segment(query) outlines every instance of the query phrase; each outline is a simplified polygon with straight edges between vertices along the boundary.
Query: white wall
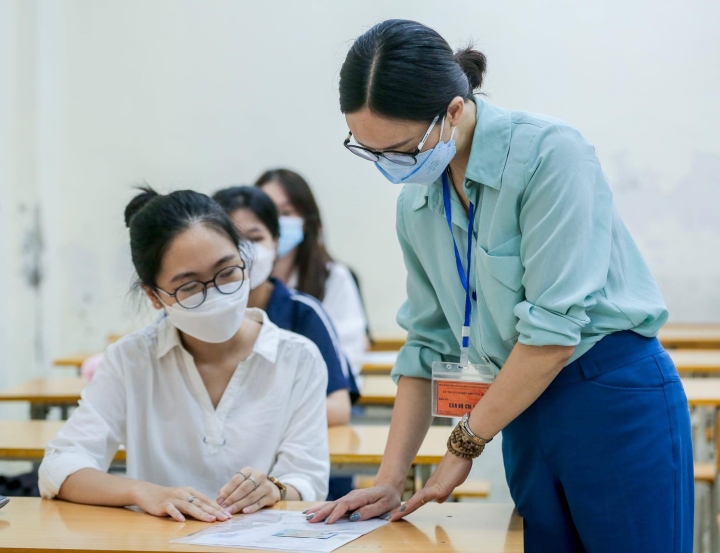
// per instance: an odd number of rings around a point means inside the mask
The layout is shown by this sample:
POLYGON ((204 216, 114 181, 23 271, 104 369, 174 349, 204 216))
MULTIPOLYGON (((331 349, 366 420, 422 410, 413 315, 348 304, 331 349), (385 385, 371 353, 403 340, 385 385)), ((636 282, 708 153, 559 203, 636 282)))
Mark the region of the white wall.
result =
POLYGON ((720 322, 719 258, 720 143, 717 139, 720 37, 713 25, 720 18, 719 4, 697 0, 660 4, 651 0, 591 2, 475 1, 415 2, 341 2, 326 0, 298 2, 38 0, 0 0, 0 284, 0 347, 5 353, 0 385, 49 370, 52 357, 103 346, 106 334, 131 329, 143 320, 127 293, 132 274, 122 213, 135 184, 146 181, 164 191, 186 186, 209 192, 229 184, 249 183, 267 167, 287 166, 304 173, 315 190, 323 212, 331 252, 360 273, 375 335, 400 335, 393 317, 404 296, 404 270, 394 233, 394 202, 399 189, 383 180, 374 168, 344 151, 342 143, 347 131, 337 100, 338 71, 351 40, 373 24, 388 17, 414 18, 434 27, 456 47, 473 38, 490 59, 486 91, 500 106, 550 113, 575 123, 594 143, 615 190, 617 202, 658 278, 675 320, 720 322), (35 212, 40 214, 42 282, 36 287, 28 277, 39 251, 33 248, 35 212))

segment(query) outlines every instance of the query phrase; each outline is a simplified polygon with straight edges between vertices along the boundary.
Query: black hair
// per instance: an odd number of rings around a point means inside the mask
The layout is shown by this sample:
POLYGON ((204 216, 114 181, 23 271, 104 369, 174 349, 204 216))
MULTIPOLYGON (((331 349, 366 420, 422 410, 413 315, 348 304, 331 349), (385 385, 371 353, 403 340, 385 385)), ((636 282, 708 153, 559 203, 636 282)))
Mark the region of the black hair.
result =
POLYGON ((259 188, 251 186, 233 186, 217 191, 211 198, 218 203, 230 217, 237 209, 249 209, 268 229, 274 239, 278 239, 280 234, 278 210, 271 198, 259 188))
POLYGON ((377 24, 356 39, 349 51, 340 71, 340 108, 342 113, 354 113, 366 107, 376 114, 394 119, 430 122, 435 116, 444 115, 452 99, 459 96, 467 100, 475 90, 481 88, 487 64, 485 55, 469 46, 454 53, 444 38, 432 29, 418 22, 398 19, 390 19, 377 24))
POLYGON ((309 185, 301 175, 289 169, 280 168, 266 171, 257 179, 255 186, 260 188, 271 182, 276 182, 281 186, 288 198, 289 203, 295 208, 304 220, 304 239, 298 247, 295 264, 298 272, 297 290, 309 294, 322 301, 325 293, 325 286, 329 273, 328 265, 332 260, 324 245, 322 238, 322 222, 319 208, 309 185))
POLYGON ((154 286, 164 253, 175 237, 195 223, 200 223, 227 237, 231 242, 237 245, 241 240, 240 234, 221 207, 205 194, 189 190, 176 191, 166 195, 159 194, 148 186, 141 186, 141 193, 134 197, 125 208, 124 217, 126 225, 129 229, 132 261, 139 278, 139 284, 150 286, 154 286))

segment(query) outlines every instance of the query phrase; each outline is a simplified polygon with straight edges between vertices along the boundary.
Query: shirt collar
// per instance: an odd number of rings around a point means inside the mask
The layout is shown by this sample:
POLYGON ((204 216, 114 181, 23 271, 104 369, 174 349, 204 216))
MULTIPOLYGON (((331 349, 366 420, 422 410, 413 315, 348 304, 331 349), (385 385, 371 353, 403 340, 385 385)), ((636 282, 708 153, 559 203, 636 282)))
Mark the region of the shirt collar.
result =
MULTIPOLYGON (((499 189, 502 182, 502 176, 509 151, 511 134, 511 112, 495 106, 477 96, 470 97, 476 106, 476 124, 470 156, 465 176, 471 187, 465 186, 465 191, 472 201, 477 202, 477 191, 473 185, 475 183, 499 189)), ((440 214, 444 213, 442 189, 442 176, 431 185, 415 185, 425 188, 416 197, 412 209, 416 211, 427 205, 431 210, 440 214)), ((456 213, 453 209, 453 221, 456 213)), ((454 194, 453 199, 458 202, 454 194)))
POLYGON ((466 179, 496 189, 500 188, 504 169, 509 151, 511 135, 511 112, 493 105, 478 96, 473 96, 472 100, 476 105, 476 125, 468 164, 465 175, 466 179))
MULTIPOLYGON (((245 317, 262 325, 261 330, 257 338, 252 351, 265 358, 272 363, 276 362, 278 354, 279 340, 279 328, 270 321, 266 313, 260 309, 248 308, 245 314, 245 317)), ((156 355, 159 360, 176 347, 183 348, 179 333, 170 321, 168 317, 163 317, 158 323, 157 336, 158 338, 156 355)))

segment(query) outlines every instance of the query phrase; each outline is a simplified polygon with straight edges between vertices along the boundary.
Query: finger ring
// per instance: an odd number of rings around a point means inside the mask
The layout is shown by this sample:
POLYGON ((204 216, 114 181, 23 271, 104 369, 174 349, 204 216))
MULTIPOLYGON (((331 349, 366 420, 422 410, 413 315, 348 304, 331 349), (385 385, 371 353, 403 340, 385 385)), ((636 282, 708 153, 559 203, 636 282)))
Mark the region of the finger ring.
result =
POLYGON ((426 501, 425 500, 421 500, 421 505, 423 505, 423 507, 426 503, 426 501))
POLYGON ((255 479, 251 476, 250 475, 247 479, 251 481, 254 485, 254 489, 255 491, 258 487, 258 484, 255 479))
POLYGON ((196 498, 196 496, 191 495, 187 498, 187 502, 192 503, 196 498))
POLYGON ((243 471, 239 471, 235 474, 239 474, 242 475, 245 480, 249 479, 248 478, 248 477, 243 471))

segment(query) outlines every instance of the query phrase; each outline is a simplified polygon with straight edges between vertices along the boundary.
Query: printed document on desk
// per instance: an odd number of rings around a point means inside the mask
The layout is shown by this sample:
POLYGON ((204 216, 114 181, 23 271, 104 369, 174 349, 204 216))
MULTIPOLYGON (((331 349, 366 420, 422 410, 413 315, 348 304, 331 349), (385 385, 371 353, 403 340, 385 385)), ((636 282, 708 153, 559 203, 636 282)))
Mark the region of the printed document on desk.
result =
POLYGON ((356 539, 385 525, 388 521, 377 519, 355 522, 343 519, 331 525, 307 523, 303 514, 297 511, 267 510, 248 515, 236 515, 228 522, 216 523, 205 529, 172 541, 172 543, 226 547, 328 553, 356 539))

